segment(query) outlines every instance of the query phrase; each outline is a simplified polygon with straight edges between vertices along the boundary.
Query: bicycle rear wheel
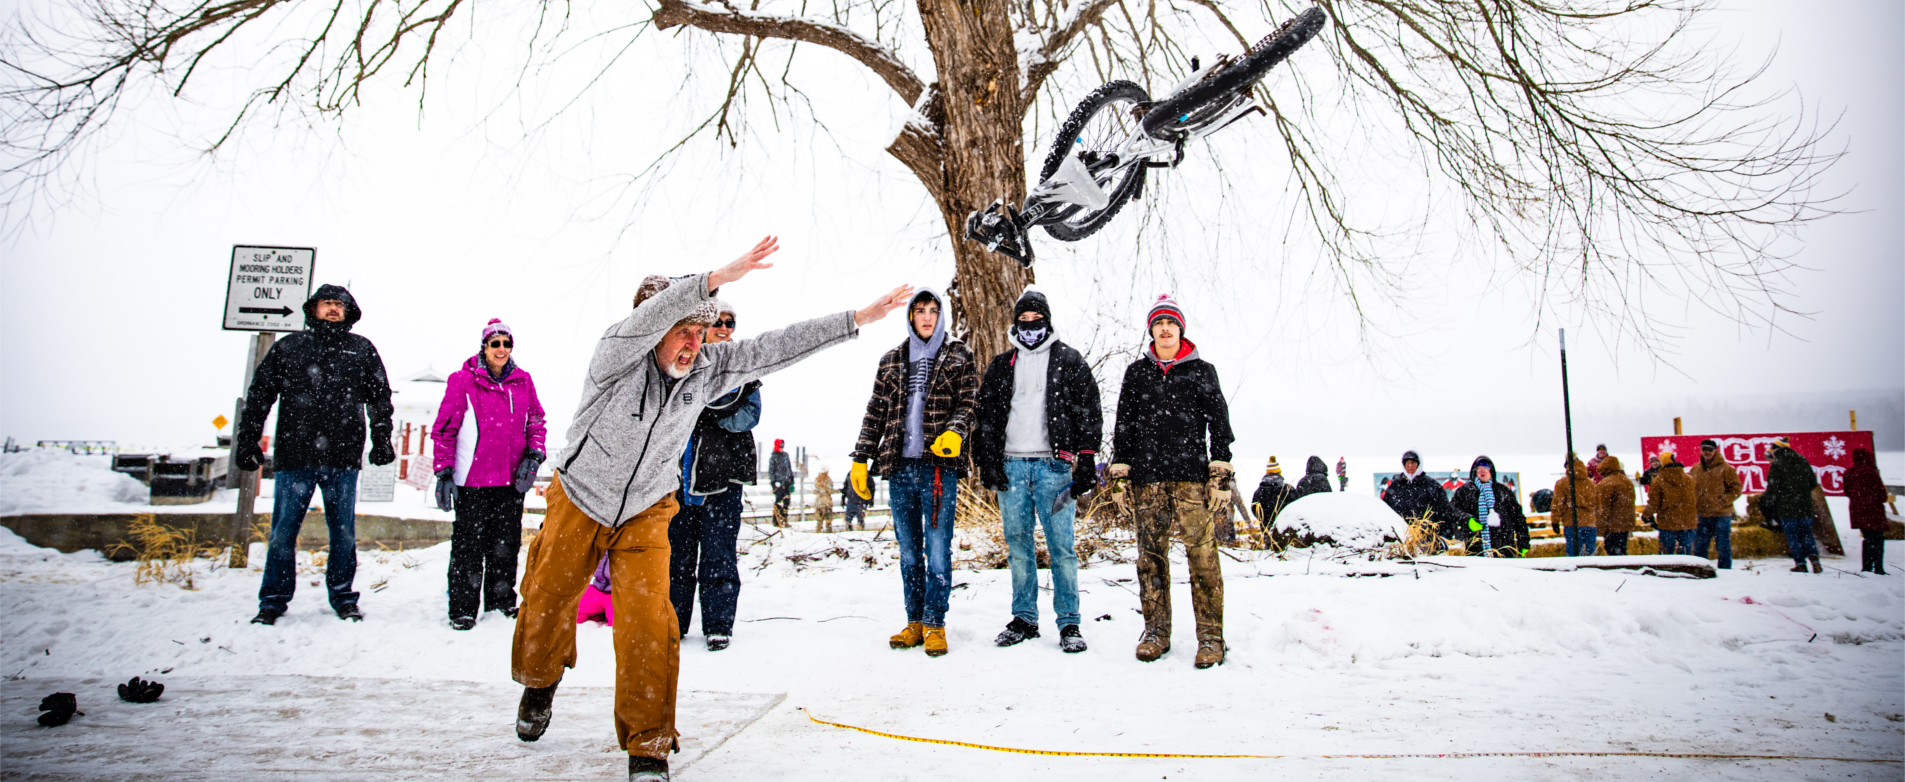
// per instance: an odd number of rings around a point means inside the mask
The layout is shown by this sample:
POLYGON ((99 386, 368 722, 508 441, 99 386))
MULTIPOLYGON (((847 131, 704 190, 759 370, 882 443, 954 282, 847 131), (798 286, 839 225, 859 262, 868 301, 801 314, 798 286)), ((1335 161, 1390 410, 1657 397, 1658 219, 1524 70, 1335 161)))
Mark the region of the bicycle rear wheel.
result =
POLYGON ((1272 68, 1314 38, 1327 22, 1327 15, 1319 7, 1312 7, 1288 21, 1263 39, 1239 60, 1223 70, 1175 95, 1164 98, 1144 116, 1143 129, 1153 137, 1168 138, 1177 132, 1209 119, 1213 104, 1228 104, 1236 95, 1249 89, 1272 68))
MULTIPOLYGON (((1129 81, 1119 80, 1102 85, 1079 103, 1058 132, 1041 170, 1040 183, 1050 179, 1067 156, 1075 152, 1088 167, 1102 160, 1139 129, 1132 109, 1150 99, 1143 88, 1129 81)), ((1081 206, 1068 206, 1057 211, 1049 222, 1041 221, 1050 235, 1062 241, 1078 241, 1093 234, 1103 227, 1140 188, 1145 175, 1143 165, 1131 165, 1099 179, 1098 184, 1109 196, 1108 205, 1096 210, 1081 206)))

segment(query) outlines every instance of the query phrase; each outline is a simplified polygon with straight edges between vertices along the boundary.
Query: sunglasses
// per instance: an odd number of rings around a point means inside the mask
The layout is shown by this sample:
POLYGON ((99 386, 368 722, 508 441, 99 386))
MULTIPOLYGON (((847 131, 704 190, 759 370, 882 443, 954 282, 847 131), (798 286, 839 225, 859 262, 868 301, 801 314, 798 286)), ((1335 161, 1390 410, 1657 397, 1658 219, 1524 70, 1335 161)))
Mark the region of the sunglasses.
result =
POLYGON ((716 320, 712 325, 713 328, 723 328, 730 329, 735 328, 736 322, 733 318, 723 318, 725 319, 716 320))
POLYGON ((488 343, 489 348, 504 348, 509 349, 513 348, 513 341, 497 340, 493 340, 488 343))

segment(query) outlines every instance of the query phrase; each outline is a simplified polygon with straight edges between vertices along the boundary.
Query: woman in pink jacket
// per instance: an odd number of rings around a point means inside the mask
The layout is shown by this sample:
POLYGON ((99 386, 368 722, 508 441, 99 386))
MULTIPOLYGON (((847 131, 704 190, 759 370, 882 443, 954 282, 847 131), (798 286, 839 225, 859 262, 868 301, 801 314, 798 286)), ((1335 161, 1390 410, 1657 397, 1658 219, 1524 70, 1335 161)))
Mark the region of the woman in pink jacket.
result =
POLYGON ((513 333, 498 319, 491 319, 482 331, 482 349, 450 377, 432 433, 438 507, 455 512, 448 576, 448 615, 453 629, 468 630, 475 626, 479 605, 514 619, 517 609, 516 579, 524 494, 533 487, 539 467, 546 457, 544 413, 530 375, 513 362, 513 333))

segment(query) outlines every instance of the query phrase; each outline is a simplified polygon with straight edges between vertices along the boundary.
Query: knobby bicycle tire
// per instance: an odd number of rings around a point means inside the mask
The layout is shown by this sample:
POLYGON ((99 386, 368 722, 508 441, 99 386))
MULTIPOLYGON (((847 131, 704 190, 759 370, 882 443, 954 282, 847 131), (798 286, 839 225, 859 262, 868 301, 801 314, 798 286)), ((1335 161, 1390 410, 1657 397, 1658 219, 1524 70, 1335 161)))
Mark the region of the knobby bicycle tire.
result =
MULTIPOLYGON (((1040 173, 1040 183, 1050 179, 1078 141, 1086 126, 1097 113, 1116 100, 1129 100, 1136 104, 1148 103, 1149 97, 1142 87, 1130 81, 1116 80, 1102 85, 1078 103, 1056 135, 1040 173)), ((1087 214, 1083 220, 1072 222, 1086 207, 1069 207, 1058 212, 1056 221, 1044 223, 1047 234, 1062 241, 1078 241, 1096 233, 1118 213, 1125 202, 1131 199, 1141 186, 1147 170, 1141 164, 1128 168, 1129 175, 1109 195, 1109 203, 1103 209, 1087 214)))
POLYGON ((1242 59, 1224 70, 1176 95, 1163 99, 1146 114, 1143 124, 1146 133, 1163 138, 1178 127, 1180 118, 1199 114, 1209 104, 1222 102, 1254 85, 1269 70, 1314 38, 1327 22, 1327 15, 1319 7, 1311 7, 1261 41, 1242 59))

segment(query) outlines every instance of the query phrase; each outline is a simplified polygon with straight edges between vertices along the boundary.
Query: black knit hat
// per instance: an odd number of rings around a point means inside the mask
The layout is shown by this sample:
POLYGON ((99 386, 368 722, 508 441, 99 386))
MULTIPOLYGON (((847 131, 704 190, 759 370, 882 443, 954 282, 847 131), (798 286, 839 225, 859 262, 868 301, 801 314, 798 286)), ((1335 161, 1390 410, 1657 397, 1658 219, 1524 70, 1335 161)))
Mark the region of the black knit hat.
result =
POLYGON ((1013 316, 1014 320, 1026 312, 1035 312, 1042 316, 1049 322, 1051 318, 1051 313, 1047 299, 1041 292, 1028 286, 1018 299, 1014 307, 1013 316))
POLYGON ((1402 462, 1416 461, 1420 465, 1421 460, 1417 452, 1413 450, 1407 450, 1402 456, 1402 462))

